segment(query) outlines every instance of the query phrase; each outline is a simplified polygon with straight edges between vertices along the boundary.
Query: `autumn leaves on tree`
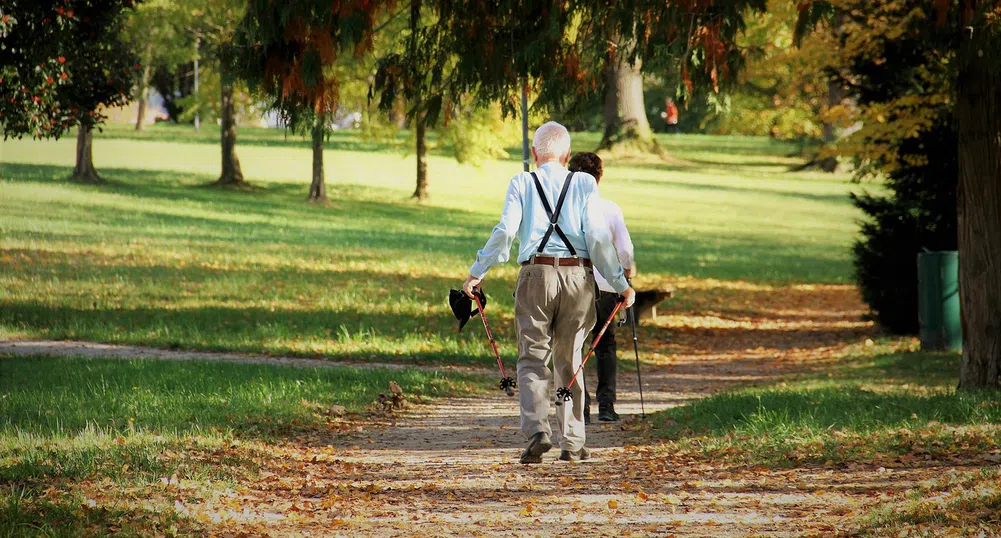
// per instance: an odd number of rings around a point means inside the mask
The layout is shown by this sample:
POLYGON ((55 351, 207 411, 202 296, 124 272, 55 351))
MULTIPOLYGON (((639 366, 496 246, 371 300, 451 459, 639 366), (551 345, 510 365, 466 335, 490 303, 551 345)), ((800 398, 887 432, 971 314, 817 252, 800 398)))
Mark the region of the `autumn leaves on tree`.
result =
POLYGON ((371 48, 375 18, 390 5, 390 1, 335 1, 307 0, 283 3, 251 1, 240 29, 240 52, 236 63, 252 87, 261 91, 267 96, 270 108, 277 112, 288 127, 310 134, 312 140, 313 162, 312 178, 309 201, 326 201, 322 151, 327 122, 338 108, 340 83, 333 68, 337 59, 346 54, 360 55, 371 48), (284 21, 284 25, 276 25, 274 21, 284 21))

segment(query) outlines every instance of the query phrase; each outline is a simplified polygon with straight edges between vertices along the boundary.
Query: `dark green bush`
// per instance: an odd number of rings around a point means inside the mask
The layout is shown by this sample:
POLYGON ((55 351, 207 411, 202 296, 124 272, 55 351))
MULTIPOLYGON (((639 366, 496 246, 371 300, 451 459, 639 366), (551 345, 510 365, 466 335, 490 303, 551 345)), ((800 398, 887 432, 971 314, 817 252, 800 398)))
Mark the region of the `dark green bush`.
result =
POLYGON ((860 236, 854 245, 855 277, 864 299, 882 327, 895 334, 915 334, 919 330, 917 256, 921 251, 957 250, 957 232, 956 193, 958 169, 958 143, 956 129, 950 120, 944 119, 934 127, 901 143, 898 149, 904 164, 890 175, 886 184, 893 194, 886 197, 873 196, 868 193, 852 196, 853 201, 868 217, 861 222, 860 236), (924 164, 908 163, 905 156, 922 157, 924 164))

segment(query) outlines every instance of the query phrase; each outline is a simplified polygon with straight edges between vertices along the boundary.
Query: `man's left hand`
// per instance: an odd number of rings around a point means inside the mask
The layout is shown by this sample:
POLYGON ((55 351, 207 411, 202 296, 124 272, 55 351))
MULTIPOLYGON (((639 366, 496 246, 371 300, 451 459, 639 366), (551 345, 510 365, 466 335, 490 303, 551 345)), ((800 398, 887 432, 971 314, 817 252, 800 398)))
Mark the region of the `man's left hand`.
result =
POLYGON ((463 285, 463 291, 471 298, 473 298, 473 292, 475 288, 478 288, 482 280, 479 278, 474 277, 470 275, 466 280, 463 285))

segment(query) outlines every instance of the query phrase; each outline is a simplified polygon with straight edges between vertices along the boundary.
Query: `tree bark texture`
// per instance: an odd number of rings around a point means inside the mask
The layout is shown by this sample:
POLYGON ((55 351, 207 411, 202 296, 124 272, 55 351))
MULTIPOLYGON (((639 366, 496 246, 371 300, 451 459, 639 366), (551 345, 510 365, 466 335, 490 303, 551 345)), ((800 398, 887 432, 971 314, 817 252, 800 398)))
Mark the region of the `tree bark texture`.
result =
POLYGON ((318 115, 314 122, 313 128, 311 133, 312 139, 312 179, 308 201, 315 202, 325 202, 327 199, 325 185, 325 180, 323 164, 323 155, 325 132, 325 117, 322 115, 318 115))
POLYGON ((76 154, 76 162, 73 174, 74 179, 87 183, 100 184, 105 182, 97 173, 93 163, 92 147, 93 141, 93 130, 92 126, 80 125, 78 128, 76 154))
POLYGON ((427 161, 426 127, 427 125, 425 113, 421 112, 418 117, 416 122, 416 154, 417 158, 416 167, 416 187, 412 197, 418 200, 426 200, 428 196, 427 161))
POLYGON ((613 149, 623 146, 627 149, 650 151, 655 148, 652 132, 646 114, 643 92, 643 82, 640 61, 632 65, 620 54, 610 60, 606 70, 606 90, 604 106, 605 129, 598 149, 613 149))
POLYGON ((958 229, 960 297, 964 338, 959 387, 965 389, 989 387, 1001 389, 1001 68, 992 64, 997 52, 987 51, 988 43, 967 43, 971 50, 966 56, 969 63, 961 69, 958 80, 956 113, 959 127, 959 166, 958 229))
POLYGON ((222 160, 222 174, 216 183, 224 185, 235 185, 244 183, 244 178, 238 157, 235 150, 237 131, 234 108, 234 90, 232 81, 224 74, 221 86, 221 138, 222 160))

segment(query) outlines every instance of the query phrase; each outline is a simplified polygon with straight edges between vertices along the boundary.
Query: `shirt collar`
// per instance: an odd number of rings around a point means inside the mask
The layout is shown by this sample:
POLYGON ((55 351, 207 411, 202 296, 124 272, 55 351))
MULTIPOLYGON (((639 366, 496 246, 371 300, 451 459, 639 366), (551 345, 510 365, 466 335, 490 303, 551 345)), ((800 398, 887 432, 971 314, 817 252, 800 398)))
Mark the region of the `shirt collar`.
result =
POLYGON ((554 171, 555 172, 565 172, 568 170, 557 161, 549 161, 538 167, 540 168, 544 168, 548 174, 552 175, 554 171))

